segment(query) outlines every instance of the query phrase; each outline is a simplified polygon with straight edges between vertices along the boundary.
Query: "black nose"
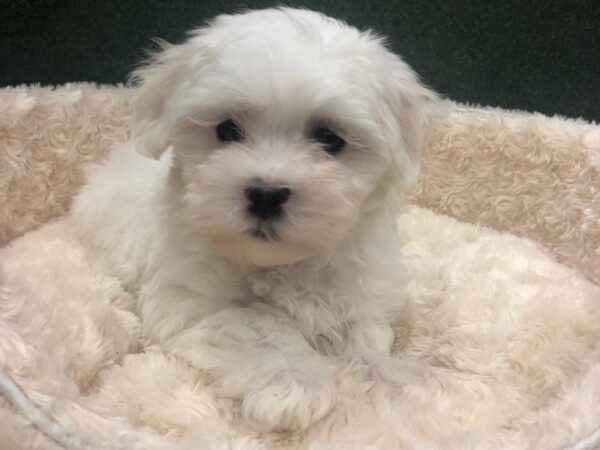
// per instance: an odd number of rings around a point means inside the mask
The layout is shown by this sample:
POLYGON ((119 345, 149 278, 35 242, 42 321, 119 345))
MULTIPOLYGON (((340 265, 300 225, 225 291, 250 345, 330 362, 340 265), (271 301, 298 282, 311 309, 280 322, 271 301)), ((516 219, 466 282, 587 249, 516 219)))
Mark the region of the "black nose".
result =
POLYGON ((254 216, 264 220, 278 217, 282 212, 282 204, 286 202, 289 198, 291 193, 290 189, 286 188, 274 188, 262 186, 251 186, 246 189, 245 194, 250 203, 247 210, 254 216))

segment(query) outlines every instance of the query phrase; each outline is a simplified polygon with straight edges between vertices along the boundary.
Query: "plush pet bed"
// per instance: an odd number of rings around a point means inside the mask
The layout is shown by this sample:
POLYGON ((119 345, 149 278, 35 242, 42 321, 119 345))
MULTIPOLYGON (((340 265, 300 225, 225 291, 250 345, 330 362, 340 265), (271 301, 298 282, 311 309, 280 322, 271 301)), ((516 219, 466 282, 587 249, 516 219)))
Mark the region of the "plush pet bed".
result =
POLYGON ((398 224, 407 276, 406 290, 413 304, 411 316, 396 325, 395 356, 401 361, 418 360, 425 370, 412 378, 356 379, 341 365, 337 373, 340 398, 334 411, 304 434, 257 434, 239 421, 237 403, 216 398, 206 376, 140 340, 140 323, 135 310, 135 295, 96 260, 64 213, 83 179, 83 164, 106 157, 113 143, 127 139, 128 88, 70 85, 55 90, 33 87, 0 90, 0 246, 0 322, 0 384, 8 387, 0 398, 0 449, 71 448, 184 449, 228 448, 401 449, 512 449, 597 448, 600 412, 600 127, 585 122, 514 112, 446 105, 427 138, 421 177, 398 224))

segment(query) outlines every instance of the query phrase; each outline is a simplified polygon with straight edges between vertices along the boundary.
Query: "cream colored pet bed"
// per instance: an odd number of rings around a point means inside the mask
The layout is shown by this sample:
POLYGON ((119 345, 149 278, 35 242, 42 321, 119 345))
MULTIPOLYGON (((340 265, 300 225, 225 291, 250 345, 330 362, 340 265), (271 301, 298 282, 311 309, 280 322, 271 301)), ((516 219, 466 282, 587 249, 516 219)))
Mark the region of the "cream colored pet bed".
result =
POLYGON ((585 122, 497 110, 449 106, 429 134, 420 182, 410 197, 411 206, 398 223, 409 280, 406 289, 413 303, 412 318, 397 325, 396 358, 420 358, 428 374, 397 386, 381 380, 365 385, 339 371, 340 400, 334 411, 304 434, 256 434, 238 419, 236 403, 216 398, 205 376, 141 341, 134 295, 99 264, 64 214, 83 179, 82 166, 107 155, 113 143, 127 139, 128 89, 77 84, 53 90, 33 87, 0 90, 0 246, 0 348, 0 386, 0 449, 62 448, 61 443, 73 448, 108 449, 256 449, 287 448, 330 449, 522 449, 597 448, 600 419, 600 127, 585 122))

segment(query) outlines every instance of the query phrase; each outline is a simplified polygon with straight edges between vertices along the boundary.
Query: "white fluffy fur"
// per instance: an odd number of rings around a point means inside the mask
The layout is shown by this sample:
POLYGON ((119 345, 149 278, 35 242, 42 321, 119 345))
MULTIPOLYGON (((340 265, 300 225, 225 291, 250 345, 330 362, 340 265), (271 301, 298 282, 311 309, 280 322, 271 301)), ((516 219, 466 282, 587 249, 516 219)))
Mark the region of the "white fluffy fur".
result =
MULTIPOLYGON (((420 84, 408 66, 382 46, 380 39, 314 12, 283 8, 219 17, 210 25, 197 31, 182 45, 168 46, 135 75, 142 85, 132 106, 135 143, 121 146, 103 168, 90 171, 89 180, 74 203, 73 214, 78 230, 102 255, 111 271, 138 293, 144 338, 211 375, 221 397, 242 400, 242 413, 249 424, 261 430, 304 429, 327 414, 335 404, 337 396, 329 354, 348 362, 360 376, 388 369, 394 362, 388 357, 394 338, 390 322, 400 317, 404 306, 395 220, 403 191, 416 177, 428 106, 436 97, 420 84), (267 185, 288 187, 292 193, 281 220, 265 223, 248 216, 244 189, 257 180, 267 185), (340 155, 330 156, 309 134, 323 123, 348 141, 340 155), (245 134, 241 142, 220 143, 214 130, 219 121, 234 118, 245 134), (263 240, 247 233, 257 227, 277 237, 263 240), (160 159, 156 162, 135 152, 160 159)), ((397 381, 408 375, 403 366, 394 372, 397 381)))

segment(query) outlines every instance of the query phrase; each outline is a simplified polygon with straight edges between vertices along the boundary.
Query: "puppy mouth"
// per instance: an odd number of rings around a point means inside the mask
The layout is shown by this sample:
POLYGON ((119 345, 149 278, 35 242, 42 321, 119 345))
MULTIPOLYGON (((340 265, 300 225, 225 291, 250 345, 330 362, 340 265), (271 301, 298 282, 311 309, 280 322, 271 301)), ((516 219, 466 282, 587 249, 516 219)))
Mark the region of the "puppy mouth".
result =
POLYGON ((281 238, 279 234, 274 230, 272 226, 265 224, 260 224, 256 226, 247 230, 246 233, 256 239, 268 242, 280 242, 281 238))

